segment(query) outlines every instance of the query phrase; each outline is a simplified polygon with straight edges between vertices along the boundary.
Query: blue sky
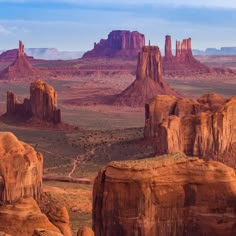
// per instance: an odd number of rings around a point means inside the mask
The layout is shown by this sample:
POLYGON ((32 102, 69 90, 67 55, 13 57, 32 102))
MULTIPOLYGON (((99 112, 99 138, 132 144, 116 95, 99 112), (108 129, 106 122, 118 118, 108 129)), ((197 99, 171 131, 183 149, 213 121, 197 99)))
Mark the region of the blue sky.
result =
POLYGON ((108 33, 113 29, 136 30, 145 34, 147 43, 150 38, 152 44, 156 44, 163 48, 165 34, 171 34, 173 40, 192 37, 193 48, 204 49, 208 47, 236 46, 236 1, 231 0, 187 0, 122 0, 48 0, 0 0, 0 49, 8 49, 17 47, 19 38, 24 42, 26 47, 55 47, 61 50, 69 50, 84 51, 92 48, 94 42, 98 42, 102 38, 107 38, 108 33))

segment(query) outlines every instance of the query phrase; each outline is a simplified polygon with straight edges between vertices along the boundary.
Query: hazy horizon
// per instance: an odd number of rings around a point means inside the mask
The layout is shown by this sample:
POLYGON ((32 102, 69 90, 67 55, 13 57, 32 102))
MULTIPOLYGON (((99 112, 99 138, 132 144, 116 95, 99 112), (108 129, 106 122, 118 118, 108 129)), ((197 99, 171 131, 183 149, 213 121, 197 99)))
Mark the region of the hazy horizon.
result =
POLYGON ((200 1, 168 0, 164 2, 152 0, 143 1, 139 0, 127 2, 123 0, 118 1, 98 0, 31 0, 0 0, 0 49, 3 50, 17 48, 19 39, 23 41, 26 48, 56 48, 61 51, 86 51, 92 49, 94 42, 99 42, 101 38, 106 39, 110 31, 115 30, 123 30, 138 31, 146 35, 146 44, 150 39, 152 44, 158 45, 160 48, 164 48, 165 35, 171 35, 173 43, 172 47, 174 48, 174 40, 192 37, 192 47, 195 49, 230 47, 236 46, 236 30, 234 26, 236 18, 236 2, 230 1, 200 1))

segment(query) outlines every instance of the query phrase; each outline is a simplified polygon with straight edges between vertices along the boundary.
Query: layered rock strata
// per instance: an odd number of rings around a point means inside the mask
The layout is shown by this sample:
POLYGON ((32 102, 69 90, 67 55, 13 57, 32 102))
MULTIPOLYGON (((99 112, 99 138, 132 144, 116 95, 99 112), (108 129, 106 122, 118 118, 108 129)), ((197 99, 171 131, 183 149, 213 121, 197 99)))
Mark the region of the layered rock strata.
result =
POLYGON ((53 87, 46 83, 40 80, 35 80, 37 81, 32 82, 30 88, 30 98, 25 98, 23 104, 19 102, 13 92, 9 91, 7 93, 7 110, 6 115, 12 117, 16 117, 20 120, 26 121, 30 119, 37 119, 43 121, 50 122, 56 124, 61 123, 61 113, 60 109, 57 109, 57 96, 56 92, 53 87))
POLYGON ((12 133, 4 132, 0 132, 0 200, 3 204, 7 203, 11 203, 16 201, 24 197, 32 197, 35 199, 39 199, 42 191, 42 176, 43 158, 41 154, 37 152, 29 145, 25 143, 18 140, 12 133))
POLYGON ((93 58, 106 57, 110 58, 119 57, 137 57, 137 56, 139 52, 145 44, 145 36, 142 34, 136 31, 130 32, 132 31, 118 30, 114 30, 108 35, 108 39, 101 39, 99 43, 94 43, 94 49, 85 53, 82 58, 93 58))
POLYGON ((157 154, 177 152, 183 152, 188 155, 193 156, 198 156, 207 159, 211 158, 222 161, 233 167, 236 167, 236 159, 233 157, 236 152, 236 97, 229 99, 225 99, 216 94, 212 93, 203 96, 197 100, 195 100, 184 98, 177 98, 173 96, 157 96, 150 101, 149 105, 146 106, 145 138, 153 141, 157 154))
POLYGON ((180 236, 202 236, 206 235, 219 236, 231 236, 236 234, 236 178, 235 171, 221 163, 212 161, 206 162, 197 158, 190 158, 181 153, 136 161, 112 162, 102 169, 95 180, 93 194, 93 228, 96 236, 111 236, 115 235, 130 236, 138 235, 147 236, 169 236, 173 235, 180 236))

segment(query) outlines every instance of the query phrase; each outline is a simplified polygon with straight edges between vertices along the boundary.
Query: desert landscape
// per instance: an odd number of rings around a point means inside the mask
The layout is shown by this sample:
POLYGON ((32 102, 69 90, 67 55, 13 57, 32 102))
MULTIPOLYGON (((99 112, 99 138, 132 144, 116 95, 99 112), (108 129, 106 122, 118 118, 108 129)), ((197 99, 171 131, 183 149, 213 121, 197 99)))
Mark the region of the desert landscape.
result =
MULTIPOLYGON (((83 54, 81 58, 48 60, 27 55, 23 39, 15 49, 5 50, 0 55, 0 235, 13 236, 95 236, 236 236, 236 55, 207 54, 193 55, 192 44, 195 38, 177 39, 174 44, 172 35, 166 35, 164 39, 164 53, 160 45, 154 44, 138 31, 122 30, 115 29, 110 32, 106 38, 94 43, 94 47, 83 54)), ((30 51, 40 52, 37 48, 30 51)), ((64 52, 64 56, 73 54, 64 52)), ((77 50, 74 55, 79 55, 77 50)))

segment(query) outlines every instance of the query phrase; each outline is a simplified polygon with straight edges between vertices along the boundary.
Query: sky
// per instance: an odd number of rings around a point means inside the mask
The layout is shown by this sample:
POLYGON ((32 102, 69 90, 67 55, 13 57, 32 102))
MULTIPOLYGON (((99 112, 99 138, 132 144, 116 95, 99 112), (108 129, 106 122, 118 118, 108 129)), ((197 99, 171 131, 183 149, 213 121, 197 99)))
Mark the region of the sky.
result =
POLYGON ((157 45, 162 49, 164 46, 164 41, 167 34, 172 36, 173 46, 175 40, 191 37, 193 49, 204 49, 210 47, 219 48, 223 46, 236 46, 236 0, 124 0, 0 0, 0 49, 4 50, 18 47, 18 40, 22 40, 27 48, 56 48, 62 51, 84 51, 92 49, 94 42, 99 42, 101 38, 106 39, 110 31, 115 30, 136 30, 144 34, 146 38, 147 43, 149 39, 153 45, 157 45))

